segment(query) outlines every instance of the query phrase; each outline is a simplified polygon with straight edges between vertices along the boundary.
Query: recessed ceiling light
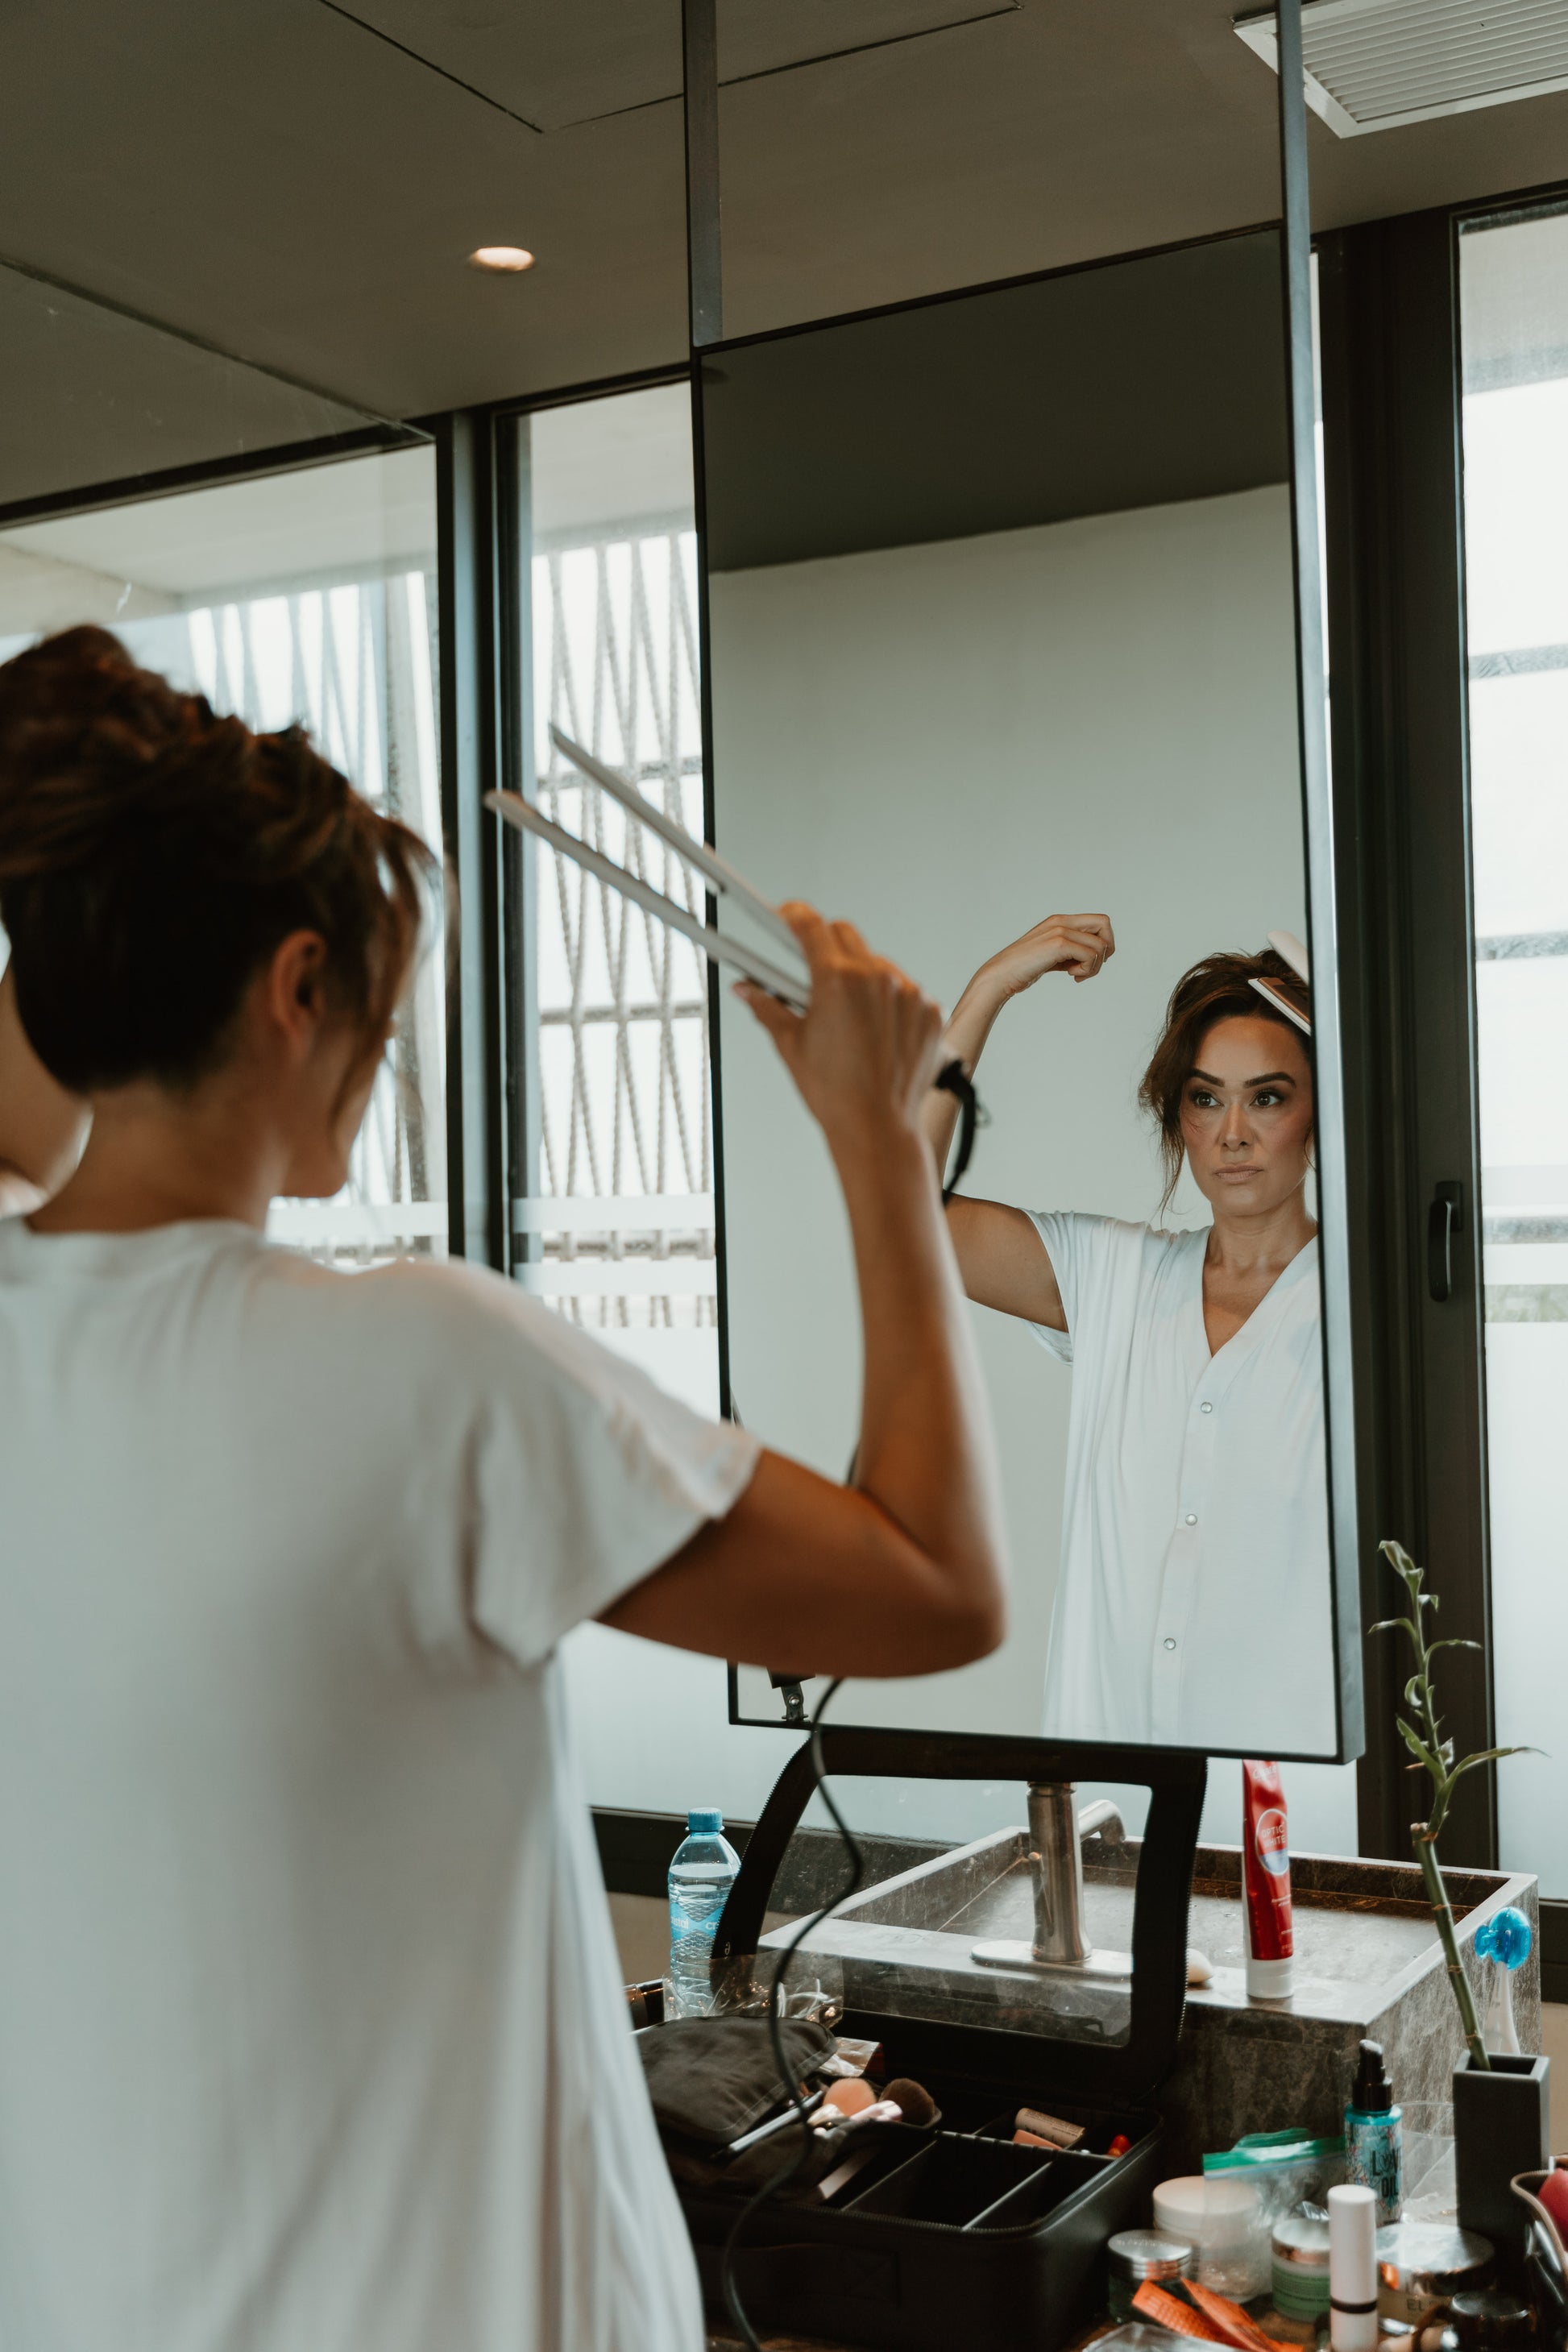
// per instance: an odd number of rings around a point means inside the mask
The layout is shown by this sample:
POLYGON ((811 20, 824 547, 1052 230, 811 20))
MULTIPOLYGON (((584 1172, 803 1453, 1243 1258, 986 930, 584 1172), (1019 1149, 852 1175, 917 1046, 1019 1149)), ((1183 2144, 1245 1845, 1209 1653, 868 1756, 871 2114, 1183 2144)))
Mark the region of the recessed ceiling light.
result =
POLYGON ((534 264, 534 256, 524 248, 510 246, 487 246, 476 249, 468 257, 470 266, 488 272, 505 274, 517 274, 530 269, 534 264))

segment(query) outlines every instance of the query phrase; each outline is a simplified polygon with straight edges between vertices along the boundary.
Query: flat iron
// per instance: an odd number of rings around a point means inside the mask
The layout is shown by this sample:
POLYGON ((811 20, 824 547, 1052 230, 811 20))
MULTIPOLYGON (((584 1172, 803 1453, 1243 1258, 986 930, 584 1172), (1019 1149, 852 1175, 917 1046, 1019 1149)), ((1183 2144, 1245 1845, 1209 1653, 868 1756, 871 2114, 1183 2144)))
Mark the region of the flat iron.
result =
POLYGON ((1294 934, 1280 930, 1268 933, 1268 944, 1297 976, 1291 981, 1258 976, 1252 977, 1250 985, 1301 1032, 1310 1036, 1311 1029, 1309 957, 1306 947, 1294 934))

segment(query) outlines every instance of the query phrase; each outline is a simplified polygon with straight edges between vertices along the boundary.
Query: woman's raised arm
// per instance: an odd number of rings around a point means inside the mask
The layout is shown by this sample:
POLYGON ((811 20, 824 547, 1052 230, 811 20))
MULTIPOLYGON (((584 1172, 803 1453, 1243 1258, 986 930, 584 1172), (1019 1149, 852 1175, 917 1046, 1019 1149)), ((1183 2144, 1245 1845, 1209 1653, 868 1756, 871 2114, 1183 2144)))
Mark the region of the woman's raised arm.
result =
MULTIPOLYGON (((972 1078, 996 1019, 1005 1004, 1052 971, 1067 971, 1076 982, 1094 979, 1116 949, 1110 919, 1102 913, 1053 914, 983 964, 965 988, 945 1029, 944 1053, 960 1059, 972 1078)), ((949 1206, 949 1224, 966 1295, 978 1303, 1061 1331, 1067 1327, 1055 1272, 1036 1227, 1023 1211, 1001 1203, 956 1197, 949 1206)), ((922 1108, 922 1124, 939 1169, 945 1166, 959 1108, 952 1094, 933 1089, 922 1108)))
POLYGON ((607 1623, 664 1642, 796 1672, 898 1675, 960 1665, 994 1647, 1005 1627, 1005 1554, 991 1427, 955 1265, 920 1125, 920 1108, 937 1068, 941 1012, 893 967, 870 954, 853 929, 786 907, 812 972, 811 1009, 803 1017, 750 986, 738 991, 768 1030, 830 1147, 850 1217, 864 1330, 863 1399, 854 1487, 842 1487, 777 1454, 767 1454, 738 1503, 606 1613, 607 1623))

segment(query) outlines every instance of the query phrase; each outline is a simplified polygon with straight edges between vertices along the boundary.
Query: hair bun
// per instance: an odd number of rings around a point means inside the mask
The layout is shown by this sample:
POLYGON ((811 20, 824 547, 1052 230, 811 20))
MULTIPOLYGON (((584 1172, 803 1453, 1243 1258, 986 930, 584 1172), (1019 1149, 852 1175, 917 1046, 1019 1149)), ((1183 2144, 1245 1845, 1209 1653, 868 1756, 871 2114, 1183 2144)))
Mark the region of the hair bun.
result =
POLYGON ((83 625, 40 642, 0 667, 0 919, 10 936, 19 1013, 35 1050, 58 1081, 75 1092, 97 1092, 143 1075, 183 1083, 211 1066, 251 972, 291 929, 314 929, 327 941, 331 986, 366 1033, 384 1032, 420 929, 430 855, 413 832, 374 811, 296 728, 264 736, 138 665, 110 632, 83 625))
POLYGON ((210 791, 213 765, 240 761, 253 740, 239 719, 216 720, 203 697, 177 693, 163 679, 138 667, 119 640, 102 628, 83 625, 43 641, 0 667, 0 882, 90 864, 100 856, 123 854, 127 821, 144 823, 156 814, 176 820, 190 794, 190 770, 199 763, 210 791))

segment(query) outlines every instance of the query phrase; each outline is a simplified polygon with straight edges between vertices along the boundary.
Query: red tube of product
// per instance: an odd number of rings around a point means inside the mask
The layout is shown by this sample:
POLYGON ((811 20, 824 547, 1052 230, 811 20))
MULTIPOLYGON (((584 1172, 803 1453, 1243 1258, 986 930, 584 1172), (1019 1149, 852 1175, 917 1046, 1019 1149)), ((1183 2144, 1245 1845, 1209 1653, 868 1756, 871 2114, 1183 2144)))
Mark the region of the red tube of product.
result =
POLYGON ((1283 1999, 1293 1990, 1293 1939, 1287 1811, 1279 1767, 1271 1761, 1247 1760, 1243 1762, 1243 1904, 1247 1939, 1247 1977, 1248 1998, 1283 1999))

